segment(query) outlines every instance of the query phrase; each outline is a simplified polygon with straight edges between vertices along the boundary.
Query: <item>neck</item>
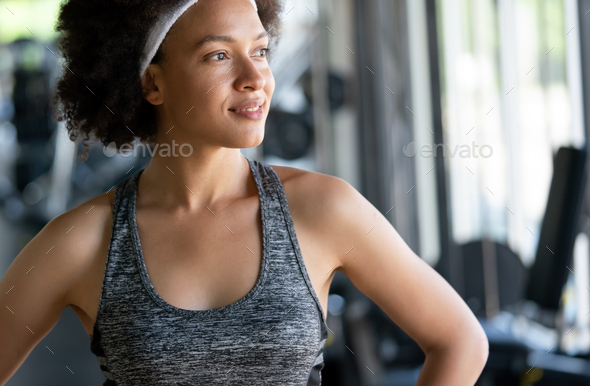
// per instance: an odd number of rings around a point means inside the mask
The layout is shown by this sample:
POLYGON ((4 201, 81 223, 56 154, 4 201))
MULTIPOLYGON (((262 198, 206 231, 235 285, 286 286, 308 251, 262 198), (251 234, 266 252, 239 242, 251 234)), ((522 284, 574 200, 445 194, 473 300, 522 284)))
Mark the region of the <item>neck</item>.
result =
MULTIPOLYGON (((149 164, 143 172, 139 181, 138 190, 143 196, 142 201, 147 204, 152 204, 169 208, 182 206, 189 210, 196 209, 201 209, 206 205, 212 205, 217 202, 234 197, 246 195, 247 184, 250 173, 248 162, 238 149, 224 148, 207 149, 194 147, 191 155, 187 157, 180 155, 177 146, 176 152, 177 156, 172 156, 172 149, 170 145, 170 156, 162 156, 166 152, 155 151, 149 164)), ((183 149, 185 154, 190 153, 189 149, 183 149)))

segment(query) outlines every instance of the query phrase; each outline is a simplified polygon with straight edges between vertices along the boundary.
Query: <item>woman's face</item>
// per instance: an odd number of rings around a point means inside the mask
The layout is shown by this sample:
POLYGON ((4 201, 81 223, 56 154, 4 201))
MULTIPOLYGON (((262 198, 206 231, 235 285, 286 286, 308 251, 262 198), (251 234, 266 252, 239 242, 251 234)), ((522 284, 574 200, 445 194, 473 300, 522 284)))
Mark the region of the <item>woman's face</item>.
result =
POLYGON ((149 69, 154 83, 150 92, 145 95, 146 99, 156 106, 159 118, 158 139, 167 142, 174 139, 178 142, 186 142, 197 145, 232 148, 249 148, 261 144, 264 134, 264 127, 275 85, 273 76, 266 57, 269 38, 250 0, 200 0, 186 11, 176 22, 166 38, 165 51, 165 61, 160 65, 150 65, 149 69), (257 113, 247 112, 252 117, 247 117, 235 111, 249 106, 261 108, 257 113))

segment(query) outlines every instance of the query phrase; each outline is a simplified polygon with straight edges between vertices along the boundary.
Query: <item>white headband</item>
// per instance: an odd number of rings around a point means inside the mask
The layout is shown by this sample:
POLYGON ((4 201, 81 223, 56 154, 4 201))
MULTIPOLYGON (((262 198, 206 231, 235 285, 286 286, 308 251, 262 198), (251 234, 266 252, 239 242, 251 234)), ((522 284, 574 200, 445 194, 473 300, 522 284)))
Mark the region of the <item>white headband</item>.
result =
MULTIPOLYGON (((150 30, 143 54, 140 64, 140 79, 144 74, 169 30, 179 17, 191 6, 195 4, 199 0, 182 0, 167 13, 162 14, 150 30)), ((255 0, 250 0, 256 11, 258 11, 255 0)))

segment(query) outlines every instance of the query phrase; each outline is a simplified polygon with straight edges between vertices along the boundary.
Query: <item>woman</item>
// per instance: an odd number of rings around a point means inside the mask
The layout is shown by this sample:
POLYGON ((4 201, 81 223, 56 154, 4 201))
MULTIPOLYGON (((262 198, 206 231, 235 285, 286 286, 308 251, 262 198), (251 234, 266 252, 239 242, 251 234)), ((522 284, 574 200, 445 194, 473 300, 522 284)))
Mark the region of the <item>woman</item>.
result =
POLYGON ((118 149, 136 139, 158 145, 175 143, 190 146, 192 153, 187 157, 155 152, 148 166, 111 190, 53 219, 19 254, 0 283, 6 310, 0 313, 0 384, 5 384, 35 345, 52 329, 66 306, 73 307, 91 338, 91 351, 96 354, 108 385, 153 384, 235 384, 320 385, 323 348, 328 331, 325 321, 329 285, 336 271, 342 272, 423 348, 426 358, 417 385, 474 385, 487 359, 487 339, 476 319, 456 292, 407 246, 384 216, 345 181, 332 176, 257 162, 244 157, 238 149, 258 146, 264 138, 264 126, 275 85, 267 55, 276 33, 281 6, 278 0, 205 0, 103 1, 71 0, 62 5, 57 27, 64 35, 60 46, 68 64, 56 92, 71 138, 98 139, 105 145, 114 142, 118 149))

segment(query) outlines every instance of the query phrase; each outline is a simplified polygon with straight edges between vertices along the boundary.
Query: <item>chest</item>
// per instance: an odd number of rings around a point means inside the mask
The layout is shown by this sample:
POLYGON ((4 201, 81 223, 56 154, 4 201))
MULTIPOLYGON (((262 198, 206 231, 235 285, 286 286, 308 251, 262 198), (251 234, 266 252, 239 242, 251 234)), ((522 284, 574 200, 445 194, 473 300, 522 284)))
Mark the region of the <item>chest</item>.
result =
MULTIPOLYGON (((198 214, 162 213, 138 210, 136 214, 142 255, 151 283, 158 294, 168 303, 176 307, 193 310, 204 310, 222 307, 240 300, 255 287, 262 269, 264 248, 264 237, 268 237, 271 242, 269 249, 277 248, 271 244, 278 239, 291 243, 291 239, 281 239, 269 232, 288 232, 285 223, 275 222, 276 226, 265 235, 262 220, 263 213, 256 201, 257 197, 216 207, 210 207, 198 214)), ((296 241, 302 253, 303 261, 313 287, 325 311, 327 306, 327 299, 331 277, 324 273, 330 269, 321 259, 323 251, 311 231, 302 226, 296 209, 290 212, 295 229, 296 241)))
POLYGON ((169 213, 141 210, 137 211, 137 229, 141 245, 141 252, 152 284, 163 299, 176 307, 195 310, 201 310, 221 307, 239 300, 253 288, 261 271, 263 244, 260 214, 250 202, 230 204, 224 207, 211 207, 196 214, 169 213))

